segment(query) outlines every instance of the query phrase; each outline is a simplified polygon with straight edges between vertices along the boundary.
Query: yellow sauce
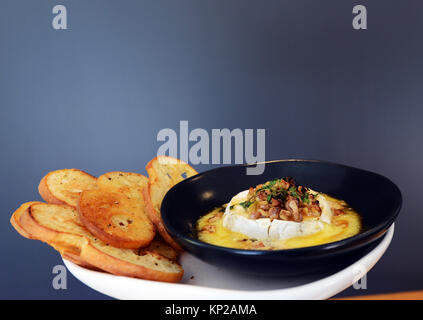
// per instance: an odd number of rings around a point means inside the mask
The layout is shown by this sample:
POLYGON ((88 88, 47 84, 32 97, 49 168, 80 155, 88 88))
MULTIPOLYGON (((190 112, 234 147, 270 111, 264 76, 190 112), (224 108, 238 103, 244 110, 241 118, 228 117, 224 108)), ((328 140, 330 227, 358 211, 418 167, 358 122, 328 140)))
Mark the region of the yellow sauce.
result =
POLYGON ((345 208, 346 203, 340 200, 324 195, 333 208, 343 207, 345 213, 337 216, 333 216, 331 225, 323 222, 324 226, 322 230, 314 234, 295 237, 287 239, 252 239, 243 234, 231 231, 223 226, 223 208, 217 208, 200 218, 197 223, 197 228, 198 236, 200 240, 214 245, 238 249, 261 250, 274 250, 298 248, 319 245, 337 241, 353 236, 359 233, 361 229, 361 219, 358 213, 349 207, 345 208))

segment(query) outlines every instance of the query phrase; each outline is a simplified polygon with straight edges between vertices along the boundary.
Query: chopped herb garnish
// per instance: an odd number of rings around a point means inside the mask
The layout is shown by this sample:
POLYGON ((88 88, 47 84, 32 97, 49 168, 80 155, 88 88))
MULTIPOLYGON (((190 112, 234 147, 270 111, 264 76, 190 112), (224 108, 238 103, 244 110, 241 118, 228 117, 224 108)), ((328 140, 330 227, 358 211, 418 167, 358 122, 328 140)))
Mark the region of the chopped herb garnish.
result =
POLYGON ((290 187, 289 189, 290 195, 294 197, 299 198, 299 195, 296 188, 294 187, 290 187))
POLYGON ((283 210, 287 205, 287 201, 294 198, 297 205, 296 208, 292 207, 288 208, 289 211, 295 211, 292 216, 279 218, 283 220, 302 221, 302 215, 298 214, 301 209, 306 208, 305 213, 310 212, 313 216, 317 216, 321 212, 314 207, 318 203, 310 193, 306 187, 302 186, 297 186, 294 180, 289 177, 281 179, 275 179, 256 186, 256 188, 250 188, 248 194, 246 201, 239 203, 250 215, 250 219, 257 219, 261 217, 274 217, 276 209, 283 210))
POLYGON ((250 201, 245 201, 238 204, 240 205, 245 209, 246 209, 251 206, 251 204, 254 202, 250 201))
POLYGON ((228 208, 230 208, 231 211, 234 207, 234 205, 232 205, 228 208))
POLYGON ((269 183, 270 186, 274 186, 279 180, 280 179, 273 179, 275 180, 271 180, 269 183))
POLYGON ((264 191, 262 190, 270 189, 277 183, 278 179, 274 179, 276 180, 272 180, 263 185, 260 189, 255 192, 257 192, 264 191))
POLYGON ((281 190, 277 190, 272 193, 272 197, 278 200, 280 200, 285 201, 287 196, 287 191, 284 189, 279 189, 281 190))

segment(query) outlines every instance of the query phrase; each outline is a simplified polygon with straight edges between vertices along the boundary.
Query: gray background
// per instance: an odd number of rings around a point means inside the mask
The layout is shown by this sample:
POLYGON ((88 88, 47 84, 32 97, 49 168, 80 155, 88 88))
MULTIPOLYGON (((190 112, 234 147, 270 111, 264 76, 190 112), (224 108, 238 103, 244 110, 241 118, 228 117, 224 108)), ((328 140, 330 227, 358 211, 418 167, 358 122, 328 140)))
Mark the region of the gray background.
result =
MULTIPOLYGON (((0 298, 106 298, 70 277, 67 290, 55 291, 51 285, 53 266, 61 263, 60 256, 46 245, 20 237, 9 225, 10 214, 20 203, 39 198, 36 187, 42 176, 53 169, 76 167, 96 175, 113 170, 144 172, 144 164, 155 155, 160 144, 155 138, 161 128, 178 128, 180 120, 189 120, 191 128, 266 128, 266 160, 297 157, 328 160, 367 169, 386 175, 399 185, 404 195, 404 206, 397 223, 395 237, 389 250, 368 276, 368 289, 360 291, 349 289, 343 295, 351 295, 423 289, 423 260, 420 247, 423 221, 421 200, 422 128, 422 51, 423 3, 419 1, 255 1, 249 0, 157 1, 0 1, 0 171, 1 218, 0 229, 0 298), (366 3, 368 11, 368 31, 355 31, 352 27, 352 6, 366 3), (63 3, 68 9, 68 31, 55 31, 52 27, 52 6, 63 3)), ((198 166, 200 172, 212 166, 198 166)))

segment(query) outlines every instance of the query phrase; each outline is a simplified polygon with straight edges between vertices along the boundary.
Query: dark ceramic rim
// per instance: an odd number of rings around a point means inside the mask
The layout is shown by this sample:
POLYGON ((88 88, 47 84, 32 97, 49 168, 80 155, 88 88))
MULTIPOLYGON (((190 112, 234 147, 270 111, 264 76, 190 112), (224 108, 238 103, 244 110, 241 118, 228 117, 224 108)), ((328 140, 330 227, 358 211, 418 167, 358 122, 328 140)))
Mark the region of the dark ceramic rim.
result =
MULTIPOLYGON (((287 162, 299 162, 322 163, 360 171, 382 178, 396 189, 399 199, 399 204, 392 215, 385 221, 370 229, 348 238, 325 244, 299 248, 274 250, 261 250, 237 249, 210 244, 197 239, 194 239, 183 233, 173 228, 163 211, 167 211, 161 209, 161 214, 164 225, 166 229, 177 241, 190 243, 191 245, 208 250, 216 250, 228 253, 247 255, 273 255, 283 253, 289 255, 301 255, 319 252, 330 252, 341 249, 346 249, 363 245, 379 238, 386 232, 396 219, 402 207, 402 195, 400 190, 395 183, 386 177, 380 174, 366 170, 329 161, 297 159, 286 159, 282 160, 273 160, 261 162, 253 164, 241 164, 219 167, 208 170, 186 179, 171 188, 168 192, 177 186, 200 178, 208 173, 232 167, 251 167, 259 164, 263 164, 287 162)), ((162 202, 165 204, 166 194, 162 202)))

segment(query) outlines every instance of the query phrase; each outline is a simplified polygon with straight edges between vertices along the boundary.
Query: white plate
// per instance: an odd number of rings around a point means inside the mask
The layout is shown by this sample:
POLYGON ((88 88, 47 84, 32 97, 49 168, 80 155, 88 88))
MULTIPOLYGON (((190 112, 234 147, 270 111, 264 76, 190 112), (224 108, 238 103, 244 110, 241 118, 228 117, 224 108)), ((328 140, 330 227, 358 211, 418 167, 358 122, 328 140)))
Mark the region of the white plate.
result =
POLYGON ((118 299, 181 300, 216 299, 250 300, 291 299, 326 299, 331 297, 350 286, 371 269, 382 256, 388 247, 392 239, 394 231, 394 225, 392 225, 380 243, 371 251, 353 264, 338 272, 323 278, 316 275, 307 277, 288 279, 263 278, 237 274, 205 263, 187 253, 182 254, 181 260, 185 273, 182 282, 174 284, 117 276, 105 273, 93 271, 78 266, 71 262, 64 260, 65 265, 73 275, 88 286, 104 294, 118 299))

